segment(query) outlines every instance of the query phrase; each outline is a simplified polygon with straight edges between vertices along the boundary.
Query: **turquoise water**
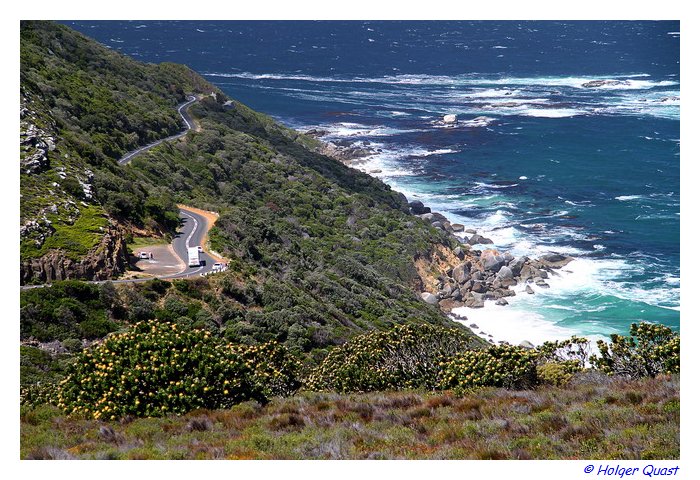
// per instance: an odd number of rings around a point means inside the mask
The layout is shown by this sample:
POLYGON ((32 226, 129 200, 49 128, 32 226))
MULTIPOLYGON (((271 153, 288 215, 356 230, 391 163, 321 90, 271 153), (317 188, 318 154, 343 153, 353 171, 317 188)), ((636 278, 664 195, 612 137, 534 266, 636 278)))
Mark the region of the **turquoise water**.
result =
POLYGON ((498 249, 529 257, 557 251, 577 257, 559 276, 548 280, 552 288, 510 298, 510 306, 465 311, 470 321, 498 339, 535 341, 577 333, 597 338, 614 332, 625 333, 632 321, 650 320, 680 329, 680 132, 679 23, 672 22, 66 22, 111 47, 147 61, 174 61, 188 64, 233 97, 300 130, 323 129, 327 140, 371 147, 377 152, 357 168, 373 172, 394 188, 492 239, 498 249), (457 114, 458 124, 448 127, 440 121, 445 114, 457 114))

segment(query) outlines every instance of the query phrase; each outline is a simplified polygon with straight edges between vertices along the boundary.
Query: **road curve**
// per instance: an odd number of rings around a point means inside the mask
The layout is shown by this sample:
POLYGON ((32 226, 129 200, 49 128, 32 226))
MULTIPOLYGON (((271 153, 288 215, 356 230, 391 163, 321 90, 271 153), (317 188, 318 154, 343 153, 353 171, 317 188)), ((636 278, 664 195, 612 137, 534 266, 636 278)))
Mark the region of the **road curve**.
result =
MULTIPOLYGON (((195 277, 211 272, 214 264, 218 261, 211 256, 205 251, 201 251, 200 256, 202 263, 199 267, 188 267, 188 253, 187 249, 190 247, 202 246, 203 241, 207 233, 207 220, 201 215, 191 210, 182 207, 179 211, 181 222, 181 228, 173 240, 172 245, 176 253, 183 261, 186 266, 183 270, 175 274, 129 279, 113 279, 94 281, 85 281, 89 283, 99 284, 109 282, 116 283, 137 283, 149 281, 157 278, 162 280, 175 279, 181 279, 195 277)), ((21 290, 51 286, 51 283, 36 285, 25 285, 21 286, 21 290)))
MULTIPOLYGON (((188 266, 188 248, 201 245, 207 233, 207 220, 202 216, 194 211, 182 207, 179 211, 182 224, 181 231, 177 234, 172 243, 175 252, 183 261, 188 266)), ((203 263, 198 267, 187 267, 179 273, 161 276, 133 279, 90 281, 87 283, 103 283, 107 282, 120 283, 137 283, 157 279, 169 279, 186 278, 211 272, 215 259, 203 250, 200 255, 203 263)), ((123 156, 118 162, 121 165, 126 165, 133 158, 139 154, 148 150, 165 141, 176 139, 182 137, 190 130, 194 128, 194 122, 186 108, 198 99, 193 96, 188 96, 188 101, 179 105, 177 109, 186 127, 181 133, 160 140, 132 151, 123 156)), ((21 289, 38 288, 51 285, 51 283, 37 285, 22 285, 21 289)))
MULTIPOLYGON (((207 232, 207 222, 206 218, 192 210, 180 208, 180 217, 183 222, 181 231, 174 239, 172 243, 174 249, 176 253, 183 261, 187 266, 188 262, 188 248, 202 245, 207 232)), ((181 273, 160 277, 161 279, 170 278, 184 278, 196 275, 205 274, 211 271, 216 260, 203 250, 200 255, 202 262, 201 267, 186 267, 181 273)))
POLYGON ((123 165, 127 164, 136 156, 151 149, 152 148, 166 141, 178 139, 185 135, 188 131, 194 128, 194 123, 187 110, 188 107, 198 99, 194 96, 188 96, 187 101, 177 106, 177 110, 181 117, 186 128, 182 132, 156 141, 125 154, 122 158, 118 160, 118 164, 123 165))

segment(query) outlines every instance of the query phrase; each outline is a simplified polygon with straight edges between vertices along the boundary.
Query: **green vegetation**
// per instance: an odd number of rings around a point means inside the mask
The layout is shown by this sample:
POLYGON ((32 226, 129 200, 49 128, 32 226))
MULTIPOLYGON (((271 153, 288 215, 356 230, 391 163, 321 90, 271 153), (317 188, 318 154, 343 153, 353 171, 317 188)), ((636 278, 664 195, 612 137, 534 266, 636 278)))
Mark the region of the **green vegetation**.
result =
POLYGON ((201 330, 184 330, 176 324, 153 322, 140 322, 124 333, 111 336, 96 348, 80 354, 70 368, 68 377, 60 383, 56 404, 70 413, 114 420, 126 415, 143 416, 158 416, 168 413, 184 413, 200 408, 226 408, 249 399, 265 401, 269 395, 292 391, 296 382, 293 362, 286 358, 286 351, 270 346, 238 346, 225 343, 201 330))
POLYGON ((30 258, 36 256, 41 256, 53 249, 60 249, 67 253, 67 257, 76 260, 83 256, 101 240, 108 225, 108 221, 102 209, 96 206, 89 206, 77 209, 77 219, 67 219, 58 215, 47 215, 47 219, 52 222, 53 232, 38 249, 33 239, 27 238, 21 239, 20 254, 22 259, 30 258))
POLYGON ((22 291, 20 298, 20 332, 22 340, 34 339, 44 342, 56 340, 63 341, 70 339, 98 339, 117 329, 118 325, 114 318, 121 315, 119 308, 114 302, 114 286, 90 284, 76 281, 57 282, 50 288, 33 289, 22 291))
POLYGON ((584 372, 575 375, 570 384, 563 388, 548 386, 533 390, 517 391, 488 387, 459 396, 448 393, 431 394, 420 391, 380 392, 358 394, 306 393, 287 398, 276 398, 266 405, 251 401, 220 410, 198 410, 185 415, 111 421, 68 417, 55 407, 21 408, 21 458, 140 459, 656 459, 678 459, 680 455, 678 375, 632 380, 584 372))
MULTIPOLYGON (((174 107, 185 99, 186 93, 219 91, 185 66, 170 64, 155 65, 140 63, 107 48, 63 26, 49 22, 22 21, 20 32, 21 122, 22 132, 27 132, 29 145, 37 144, 36 136, 52 146, 45 151, 46 165, 21 174, 21 224, 44 217, 52 222, 52 228, 44 228, 41 235, 30 235, 22 241, 21 260, 39 257, 51 250, 61 250, 68 258, 77 259, 97 244, 101 237, 95 228, 106 224, 105 214, 121 222, 129 222, 156 230, 174 231, 178 221, 177 210, 170 194, 153 188, 133 171, 120 168, 115 162, 121 155, 139 146, 181 131, 181 119, 174 107), (90 207, 78 208, 81 201, 90 207)), ((21 150, 22 159, 28 153, 21 150)))
POLYGON ((442 371, 440 384, 442 388, 447 389, 464 390, 476 387, 491 386, 519 389, 534 387, 537 383, 537 377, 536 362, 538 355, 536 351, 508 345, 501 345, 482 350, 466 351, 457 355, 446 363, 442 371))
POLYGON ((132 237, 128 239, 127 247, 128 247, 130 251, 135 252, 145 247, 153 246, 158 245, 167 245, 170 243, 166 240, 162 238, 148 237, 136 237, 132 236, 132 237))
POLYGON ((338 392, 360 392, 419 388, 434 389, 438 387, 438 376, 440 372, 441 362, 468 348, 481 345, 473 337, 456 328, 449 328, 427 325, 405 325, 396 327, 384 332, 373 332, 358 336, 347 343, 332 350, 319 366, 312 371, 306 383, 306 388, 315 391, 330 390, 338 392))
POLYGON ((625 376, 633 378, 640 378, 648 376, 655 376, 663 373, 670 374, 680 372, 680 336, 664 325, 654 324, 644 322, 639 324, 632 324, 630 328, 630 337, 612 335, 610 345, 600 340, 598 344, 601 356, 592 359, 594 365, 606 373, 625 376))

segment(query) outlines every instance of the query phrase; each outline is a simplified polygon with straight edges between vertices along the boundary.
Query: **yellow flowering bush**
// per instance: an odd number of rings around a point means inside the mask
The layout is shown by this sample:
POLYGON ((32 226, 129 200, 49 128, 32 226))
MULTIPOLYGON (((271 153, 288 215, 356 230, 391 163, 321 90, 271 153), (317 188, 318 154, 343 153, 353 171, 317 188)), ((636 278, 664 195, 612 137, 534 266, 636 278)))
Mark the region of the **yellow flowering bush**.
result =
POLYGON ((592 356, 591 363, 597 368, 611 375, 619 375, 632 378, 651 377, 661 374, 672 374, 680 372, 680 337, 668 327, 663 325, 644 322, 630 325, 630 337, 615 334, 611 335, 611 344, 598 340, 600 356, 592 356))
POLYGON ((500 345, 481 350, 470 350, 458 354, 443 364, 439 380, 441 388, 446 389, 462 390, 477 387, 489 386, 519 389, 533 387, 537 382, 537 363, 538 355, 536 351, 510 345, 500 345))
POLYGON ((360 392, 403 389, 408 388, 436 388, 440 362, 469 347, 474 338, 460 329, 426 325, 399 325, 387 331, 377 331, 358 336, 347 343, 332 350, 307 378, 305 388, 316 391, 331 390, 339 392, 360 392))
POLYGON ((79 355, 67 378, 60 383, 56 404, 70 413, 87 415, 103 419, 115 419, 125 415, 144 416, 158 416, 171 413, 180 414, 199 408, 226 408, 250 398, 265 402, 269 395, 285 392, 293 372, 275 374, 275 368, 280 366, 286 352, 282 346, 269 345, 250 347, 226 343, 202 330, 184 330, 175 323, 140 322, 125 333, 110 336, 98 346, 79 355), (270 365, 258 366, 270 359, 270 365))

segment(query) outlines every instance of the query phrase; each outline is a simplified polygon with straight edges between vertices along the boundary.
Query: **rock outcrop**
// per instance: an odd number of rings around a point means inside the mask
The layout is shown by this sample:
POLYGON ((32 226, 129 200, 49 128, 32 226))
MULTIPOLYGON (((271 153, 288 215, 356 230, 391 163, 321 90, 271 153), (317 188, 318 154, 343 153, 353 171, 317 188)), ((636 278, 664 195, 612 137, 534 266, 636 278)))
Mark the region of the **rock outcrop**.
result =
POLYGON ((107 280, 125 271, 128 265, 128 253, 124 229, 116 225, 110 225, 100 243, 92 249, 83 257, 77 261, 66 257, 61 250, 53 250, 41 257, 23 261, 20 265, 20 284, 25 285, 33 281, 48 282, 59 280, 75 279, 88 280, 107 280))

